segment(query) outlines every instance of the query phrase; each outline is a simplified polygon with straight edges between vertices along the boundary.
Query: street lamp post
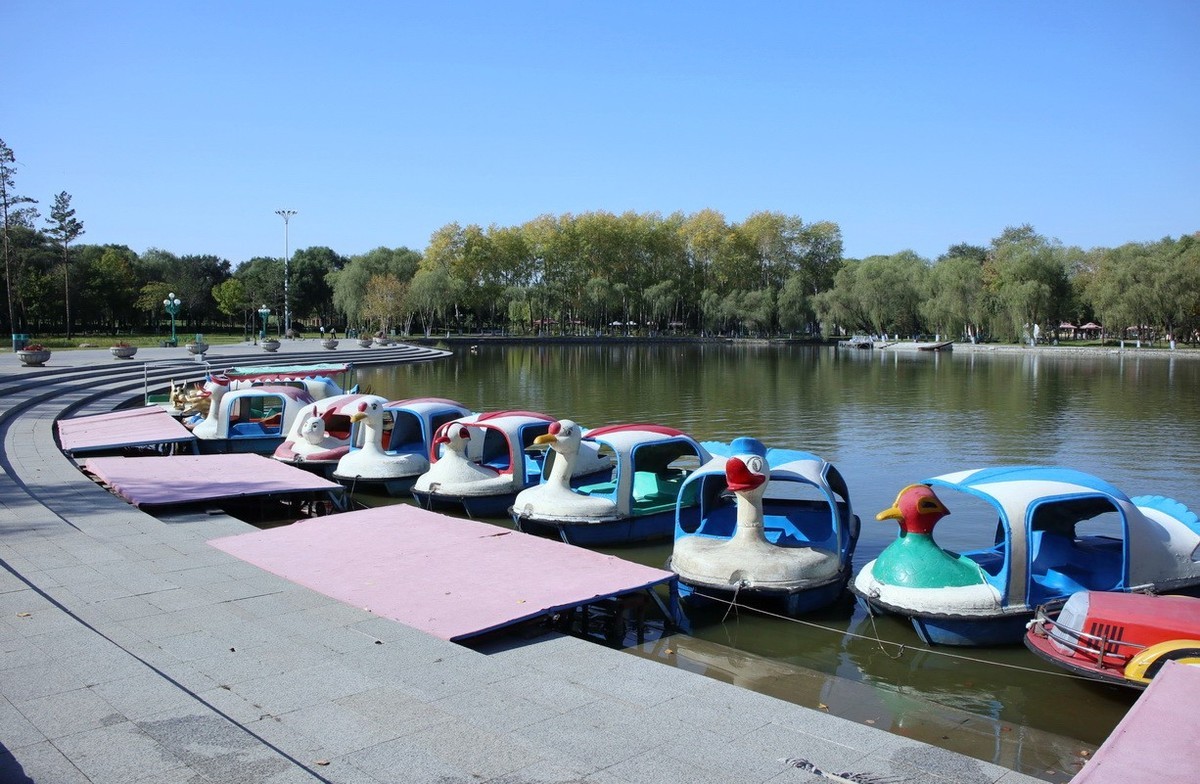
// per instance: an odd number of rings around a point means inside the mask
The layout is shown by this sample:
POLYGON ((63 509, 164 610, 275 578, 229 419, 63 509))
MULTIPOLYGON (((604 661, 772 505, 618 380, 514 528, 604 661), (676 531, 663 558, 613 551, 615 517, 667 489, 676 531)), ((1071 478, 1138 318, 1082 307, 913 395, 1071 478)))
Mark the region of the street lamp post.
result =
POLYGON ((167 298, 163 300, 163 305, 165 309, 171 317, 171 347, 177 346, 176 331, 176 316, 179 310, 181 304, 181 300, 177 298, 174 292, 170 292, 167 298))
POLYGON ((263 326, 260 335, 261 340, 266 341, 267 328, 270 310, 264 303, 258 311, 258 314, 262 320, 263 326))
POLYGON ((283 328, 285 337, 290 330, 289 284, 289 256, 288 229, 290 217, 295 215, 297 211, 285 209, 286 210, 277 210, 276 214, 282 217, 285 225, 285 244, 284 267, 284 315, 283 328))

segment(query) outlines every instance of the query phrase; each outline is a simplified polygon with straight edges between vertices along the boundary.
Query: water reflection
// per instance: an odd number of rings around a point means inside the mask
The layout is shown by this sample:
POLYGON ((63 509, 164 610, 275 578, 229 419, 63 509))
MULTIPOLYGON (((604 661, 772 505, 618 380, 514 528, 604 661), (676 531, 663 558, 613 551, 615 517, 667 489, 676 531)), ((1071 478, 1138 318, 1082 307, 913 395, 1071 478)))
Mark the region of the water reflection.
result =
MULTIPOLYGON (((1119 355, 1064 356, 1037 351, 938 354, 836 350, 810 347, 615 344, 552 346, 488 346, 438 362, 361 371, 363 387, 392 398, 431 395, 454 398, 477 410, 523 408, 574 419, 588 426, 645 420, 675 426, 704 441, 754 435, 771 446, 807 449, 835 463, 849 483, 852 503, 864 522, 855 563, 866 563, 894 538, 897 526, 872 519, 907 483, 950 471, 1010 463, 1061 464, 1099 475, 1131 495, 1162 494, 1200 510, 1195 478, 1200 472, 1200 359, 1165 359, 1119 355)), ((663 642, 679 660, 811 707, 823 702, 835 711, 921 738, 987 759, 1046 778, 1064 775, 1068 745, 1099 743, 1126 711, 1135 693, 1059 677, 1022 647, 968 651, 966 660, 926 652, 906 622, 868 617, 847 605, 817 619, 827 630, 747 614, 699 621, 690 636, 677 635, 663 642), (874 641, 876 636, 905 645, 904 655, 893 658, 874 641), (968 716, 971 732, 945 731, 950 716, 968 716)), ((669 544, 609 551, 660 568, 671 554, 669 544)), ((963 544, 976 545, 993 532, 966 530, 963 544)), ((660 648, 642 653, 669 660, 660 648)))

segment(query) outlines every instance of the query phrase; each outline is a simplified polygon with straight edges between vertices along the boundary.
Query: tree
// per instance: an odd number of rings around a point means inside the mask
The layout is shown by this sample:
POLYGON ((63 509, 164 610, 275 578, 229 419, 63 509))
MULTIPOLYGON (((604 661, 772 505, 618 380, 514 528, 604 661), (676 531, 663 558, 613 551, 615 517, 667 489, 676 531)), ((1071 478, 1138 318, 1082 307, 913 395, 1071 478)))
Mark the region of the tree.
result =
POLYGON ((74 217, 76 211, 70 207, 71 196, 64 190, 56 195, 45 232, 61 247, 64 282, 64 292, 66 339, 72 339, 72 321, 70 307, 69 252, 69 244, 84 233, 83 223, 74 217))
POLYGON ((231 317, 241 315, 244 330, 250 311, 254 309, 247 297, 245 287, 240 279, 232 277, 214 287, 212 293, 218 308, 221 312, 231 317))
POLYGON ((937 332, 949 336, 965 334, 975 340, 979 335, 980 327, 986 315, 982 266, 987 254, 984 249, 961 245, 952 247, 932 268, 930 274, 930 290, 921 306, 921 313, 937 332))
POLYGON ((333 303, 333 293, 329 281, 329 275, 343 269, 348 261, 328 247, 318 246, 296 251, 290 261, 290 305, 294 319, 302 321, 315 317, 321 324, 333 324, 336 320, 336 309, 333 303))
POLYGON ((16 163, 14 151, 0 138, 0 208, 3 220, 3 252, 5 268, 8 311, 10 329, 15 332, 16 324, 13 301, 13 272, 11 262, 10 231, 11 221, 21 209, 19 205, 37 203, 34 199, 18 195, 12 191, 15 186, 14 173, 16 163))
POLYGON ((1034 326, 1057 321, 1066 305, 1070 293, 1061 244, 1037 234, 1029 224, 1018 227, 1007 227, 1001 236, 994 239, 985 270, 985 281, 997 298, 999 306, 1009 317, 1008 327, 1013 337, 1027 328, 1032 331, 1034 326))
POLYGON ((366 293, 358 315, 368 324, 377 323, 381 334, 389 334, 392 319, 402 312, 408 292, 408 284, 393 275, 384 273, 373 275, 369 280, 366 293))
POLYGON ((137 254, 126 246, 116 245, 81 245, 74 248, 75 285, 80 314, 89 321, 101 321, 114 332, 132 325, 136 318, 139 278, 136 270, 137 254))
POLYGON ((327 282, 331 290, 331 301, 334 309, 344 315, 348 325, 358 325, 368 319, 363 310, 365 300, 370 293, 372 280, 377 276, 391 277, 405 286, 411 281, 420 264, 422 254, 404 247, 394 249, 379 247, 367 253, 351 257, 343 268, 327 273, 327 282))

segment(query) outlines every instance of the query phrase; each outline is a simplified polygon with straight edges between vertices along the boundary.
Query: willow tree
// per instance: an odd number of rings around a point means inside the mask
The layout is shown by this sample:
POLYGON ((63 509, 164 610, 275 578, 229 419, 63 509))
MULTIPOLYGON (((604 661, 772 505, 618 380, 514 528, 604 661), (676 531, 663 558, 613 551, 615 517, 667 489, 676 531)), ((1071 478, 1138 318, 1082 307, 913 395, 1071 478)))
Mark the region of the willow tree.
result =
POLYGON ((1069 286, 1061 244, 1037 234, 1029 224, 1006 228, 1000 236, 994 239, 985 268, 985 280, 995 294, 999 304, 1008 317, 1007 327, 1013 337, 1034 326, 1057 321, 1069 298, 1069 286))

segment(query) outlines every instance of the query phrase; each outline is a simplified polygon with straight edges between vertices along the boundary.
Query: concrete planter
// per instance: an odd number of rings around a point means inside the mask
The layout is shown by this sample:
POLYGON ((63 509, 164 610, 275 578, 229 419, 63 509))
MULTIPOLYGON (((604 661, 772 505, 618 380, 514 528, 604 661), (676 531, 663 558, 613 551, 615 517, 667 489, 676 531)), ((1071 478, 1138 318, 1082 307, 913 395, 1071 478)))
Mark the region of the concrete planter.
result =
POLYGON ((132 358, 137 353, 137 346, 110 346, 110 352, 114 358, 125 359, 132 358))
POLYGON ((24 366, 41 366, 51 357, 51 351, 42 349, 44 350, 19 350, 17 353, 19 359, 24 366))
POLYGON ((261 345, 264 350, 270 352, 274 352, 279 349, 281 344, 278 340, 271 339, 262 341, 261 345))
POLYGON ((359 346, 363 348, 370 348, 373 343, 373 338, 362 338, 357 341, 359 346))
POLYGON ((185 345, 188 352, 197 355, 203 355, 211 346, 205 342, 198 343, 194 342, 190 342, 185 345))
POLYGON ((339 344, 339 340, 335 339, 326 339, 322 341, 323 348, 330 350, 333 350, 337 348, 339 344))

